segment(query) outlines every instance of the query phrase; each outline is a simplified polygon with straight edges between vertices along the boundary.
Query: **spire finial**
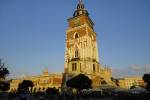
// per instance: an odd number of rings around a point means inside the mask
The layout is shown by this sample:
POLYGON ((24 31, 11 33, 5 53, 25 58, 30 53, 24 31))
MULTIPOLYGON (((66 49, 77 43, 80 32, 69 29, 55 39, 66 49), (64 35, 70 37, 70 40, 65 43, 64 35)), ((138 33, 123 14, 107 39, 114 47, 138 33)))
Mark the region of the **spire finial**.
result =
POLYGON ((77 10, 75 11, 73 15, 74 17, 77 16, 84 14, 88 15, 88 14, 87 10, 85 10, 83 2, 83 0, 78 0, 78 2, 79 2, 77 6, 77 10))
POLYGON ((79 0, 79 4, 82 4, 83 3, 82 0, 79 0))

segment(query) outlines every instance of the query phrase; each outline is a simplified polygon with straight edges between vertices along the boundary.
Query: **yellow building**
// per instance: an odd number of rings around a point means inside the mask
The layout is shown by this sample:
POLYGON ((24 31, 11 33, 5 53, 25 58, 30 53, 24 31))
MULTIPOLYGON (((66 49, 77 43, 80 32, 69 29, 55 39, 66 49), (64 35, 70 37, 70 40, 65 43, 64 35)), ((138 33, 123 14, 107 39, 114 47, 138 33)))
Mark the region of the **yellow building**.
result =
POLYGON ((101 78, 102 78, 107 82, 109 83, 111 81, 110 79, 112 75, 111 70, 112 69, 107 68, 103 68, 101 64, 99 62, 98 48, 97 43, 97 35, 95 31, 94 30, 94 23, 89 16, 89 14, 87 10, 86 10, 82 1, 83 0, 80 0, 77 6, 77 8, 74 12, 73 17, 69 18, 68 19, 68 27, 66 31, 66 42, 65 61, 65 65, 66 81, 71 78, 81 73, 86 75, 90 78, 91 78, 93 82, 92 86, 94 87, 100 86, 101 82, 101 78))
POLYGON ((24 80, 31 80, 33 82, 34 86, 32 89, 32 92, 43 91, 44 91, 49 87, 54 88, 54 87, 58 89, 61 87, 62 81, 62 73, 58 73, 50 74, 49 75, 48 70, 45 70, 41 75, 37 76, 30 76, 17 79, 12 79, 12 81, 10 83, 10 91, 16 91, 18 87, 19 84, 24 80))
POLYGON ((130 86, 143 86, 144 85, 144 81, 143 81, 142 77, 135 77, 131 76, 133 77, 127 77, 118 79, 118 83, 120 88, 124 88, 129 89, 132 87, 130 86))

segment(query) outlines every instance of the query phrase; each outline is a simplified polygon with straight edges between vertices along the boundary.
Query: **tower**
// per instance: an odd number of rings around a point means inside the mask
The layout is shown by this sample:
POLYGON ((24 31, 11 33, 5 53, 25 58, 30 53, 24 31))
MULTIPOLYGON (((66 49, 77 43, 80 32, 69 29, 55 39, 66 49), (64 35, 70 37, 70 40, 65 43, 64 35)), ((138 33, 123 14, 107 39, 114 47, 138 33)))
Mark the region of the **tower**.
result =
POLYGON ((73 14, 73 16, 67 20, 68 22, 68 27, 66 31, 66 38, 65 65, 65 69, 64 80, 65 82, 69 79, 81 73, 87 75, 92 81, 92 86, 95 87, 100 86, 102 79, 103 79, 108 82, 109 81, 110 81, 111 74, 111 70, 103 68, 101 66, 99 62, 98 51, 97 42, 97 38, 96 40, 97 35, 95 31, 94 30, 94 24, 92 20, 90 19, 88 11, 86 10, 82 1, 83 0, 79 0, 79 2, 77 5, 77 7, 73 14))
POLYGON ((81 73, 88 74, 99 73, 99 65, 98 50, 96 36, 96 34, 94 30, 94 24, 92 20, 90 19, 88 11, 86 10, 82 1, 83 0, 79 0, 79 2, 77 6, 77 8, 74 12, 73 17, 69 18, 68 21, 68 28, 66 31, 66 44, 65 61, 65 72, 71 75, 71 74, 74 75, 81 73))

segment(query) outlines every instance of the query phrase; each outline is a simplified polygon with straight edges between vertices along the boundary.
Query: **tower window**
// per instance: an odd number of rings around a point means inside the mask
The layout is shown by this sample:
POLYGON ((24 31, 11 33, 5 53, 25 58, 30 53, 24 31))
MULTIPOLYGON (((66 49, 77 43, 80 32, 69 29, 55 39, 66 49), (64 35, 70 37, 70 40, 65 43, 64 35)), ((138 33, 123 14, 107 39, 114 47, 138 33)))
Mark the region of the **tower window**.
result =
POLYGON ((80 73, 81 71, 82 66, 81 68, 81 62, 80 65, 80 73))
POLYGON ((76 49, 75 52, 75 58, 78 58, 78 49, 76 49))
POLYGON ((93 72, 95 72, 95 64, 93 64, 93 72))
POLYGON ((72 71, 76 71, 77 69, 77 63, 72 63, 72 71))
POLYGON ((77 33, 75 33, 75 38, 76 40, 79 36, 79 34, 77 33))

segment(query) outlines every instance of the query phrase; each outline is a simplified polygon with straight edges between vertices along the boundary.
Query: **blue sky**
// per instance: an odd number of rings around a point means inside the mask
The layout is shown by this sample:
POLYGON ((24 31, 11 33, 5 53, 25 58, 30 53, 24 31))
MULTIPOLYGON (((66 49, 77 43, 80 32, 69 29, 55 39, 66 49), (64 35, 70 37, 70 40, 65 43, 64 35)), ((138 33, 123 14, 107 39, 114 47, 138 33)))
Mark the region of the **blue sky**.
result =
MULTIPOLYGON (((0 59, 1 57, 10 71, 10 76, 33 75, 37 75, 41 73, 45 68, 49 68, 49 72, 63 72, 64 68, 65 39, 65 33, 68 25, 67 18, 72 16, 77 4, 78 0, 0 0, 0 59)), ((113 70, 114 75, 126 75, 144 73, 150 73, 150 0, 83 0, 85 6, 89 13, 91 18, 95 24, 95 30, 97 34, 97 38, 99 50, 100 63, 110 66, 113 70)))

